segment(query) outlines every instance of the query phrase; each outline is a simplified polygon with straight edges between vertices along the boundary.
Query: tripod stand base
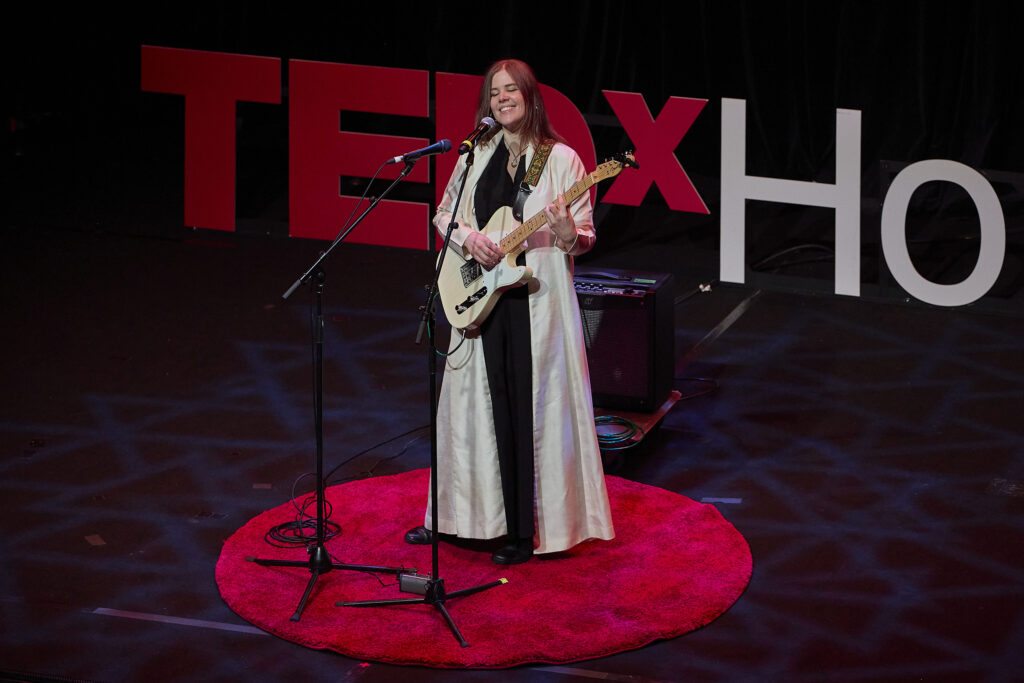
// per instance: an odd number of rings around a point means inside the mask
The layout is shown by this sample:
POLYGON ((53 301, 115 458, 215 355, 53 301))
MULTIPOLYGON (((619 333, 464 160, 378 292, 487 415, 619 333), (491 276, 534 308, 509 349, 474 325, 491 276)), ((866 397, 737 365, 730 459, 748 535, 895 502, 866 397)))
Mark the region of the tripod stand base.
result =
POLYGON ((506 577, 493 582, 451 592, 446 594, 443 579, 437 578, 427 582, 425 595, 421 598, 375 600, 347 602, 343 601, 336 602, 335 606, 346 606, 363 607, 420 604, 433 605, 439 610, 461 647, 470 647, 469 643, 465 640, 445 606, 445 602, 449 599, 473 594, 508 583, 506 577))
POLYGON ((247 557, 246 561, 252 562, 264 566, 291 567, 304 567, 310 570, 311 576, 294 614, 290 617, 290 621, 299 621, 306 604, 320 575, 333 570, 347 570, 377 573, 387 573, 394 574, 415 573, 416 569, 334 563, 324 546, 320 543, 310 553, 310 560, 306 562, 266 559, 247 557))

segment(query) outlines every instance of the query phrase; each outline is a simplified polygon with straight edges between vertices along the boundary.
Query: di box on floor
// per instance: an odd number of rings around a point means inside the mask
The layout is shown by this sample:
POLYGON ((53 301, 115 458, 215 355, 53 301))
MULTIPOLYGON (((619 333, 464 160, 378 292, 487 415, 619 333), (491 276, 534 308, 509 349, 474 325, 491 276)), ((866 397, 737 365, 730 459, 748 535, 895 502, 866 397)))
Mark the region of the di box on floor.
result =
POLYGON ((576 268, 575 286, 580 307, 594 403, 596 407, 641 412, 653 412, 666 400, 672 388, 674 367, 673 284, 671 275, 603 268, 576 268))

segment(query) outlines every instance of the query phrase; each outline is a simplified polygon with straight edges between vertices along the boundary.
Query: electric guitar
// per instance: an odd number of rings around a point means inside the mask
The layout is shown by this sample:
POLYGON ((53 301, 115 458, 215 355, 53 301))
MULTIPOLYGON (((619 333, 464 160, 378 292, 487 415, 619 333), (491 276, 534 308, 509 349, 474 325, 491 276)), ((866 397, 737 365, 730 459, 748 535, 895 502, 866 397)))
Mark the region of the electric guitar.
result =
MULTIPOLYGON (((471 258, 462 257, 461 248, 452 243, 446 255, 439 276, 438 289, 444 314, 452 326, 461 330, 471 330, 479 327, 493 309, 503 292, 524 283, 533 276, 530 267, 516 265, 516 259, 524 249, 523 242, 548 222, 543 210, 520 225, 513 217, 511 207, 505 206, 500 208, 492 217, 482 232, 500 246, 505 255, 493 269, 487 270, 471 258)), ((627 166, 638 167, 631 151, 616 156, 602 164, 563 193, 568 207, 599 182, 616 176, 627 166)))

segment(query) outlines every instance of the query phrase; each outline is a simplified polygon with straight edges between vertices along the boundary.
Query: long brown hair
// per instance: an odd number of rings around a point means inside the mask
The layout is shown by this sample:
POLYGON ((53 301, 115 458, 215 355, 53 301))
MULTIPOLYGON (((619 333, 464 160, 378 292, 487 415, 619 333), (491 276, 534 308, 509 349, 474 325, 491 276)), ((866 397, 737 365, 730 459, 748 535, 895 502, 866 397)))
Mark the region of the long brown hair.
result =
MULTIPOLYGON (((491 65, 484 76, 480 91, 476 120, 493 115, 490 109, 491 85, 494 75, 503 70, 507 72, 522 93, 526 111, 521 130, 522 140, 538 145, 546 138, 552 138, 560 142, 565 142, 563 138, 557 134, 548 118, 538 82, 531 67, 524 62, 516 59, 502 59, 491 65)), ((499 123, 481 141, 486 142, 499 132, 501 128, 499 123)))

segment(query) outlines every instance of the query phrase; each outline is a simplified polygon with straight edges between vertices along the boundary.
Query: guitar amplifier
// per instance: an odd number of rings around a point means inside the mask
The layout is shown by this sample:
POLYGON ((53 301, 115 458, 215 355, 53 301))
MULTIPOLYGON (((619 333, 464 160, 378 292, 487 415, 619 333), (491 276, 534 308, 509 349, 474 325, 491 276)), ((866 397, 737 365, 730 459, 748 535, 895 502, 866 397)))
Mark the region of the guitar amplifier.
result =
POLYGON ((662 405, 672 390, 674 369, 674 331, 672 278, 670 274, 595 268, 576 268, 574 282, 580 308, 594 404, 597 408, 618 409, 635 412, 654 412, 662 405))

